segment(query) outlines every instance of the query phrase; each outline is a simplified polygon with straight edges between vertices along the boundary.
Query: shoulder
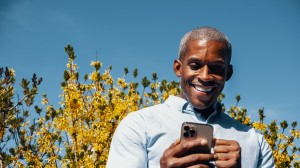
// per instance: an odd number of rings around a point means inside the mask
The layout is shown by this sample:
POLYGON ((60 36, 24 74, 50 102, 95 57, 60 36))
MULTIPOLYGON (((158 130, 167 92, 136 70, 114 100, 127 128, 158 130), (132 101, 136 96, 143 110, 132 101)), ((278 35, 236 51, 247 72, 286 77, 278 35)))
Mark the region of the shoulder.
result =
POLYGON ((250 131, 254 133, 255 133, 255 131, 252 127, 248 126, 245 125, 231 117, 227 114, 226 113, 222 113, 221 112, 220 117, 221 122, 217 123, 224 128, 229 128, 234 129, 238 131, 246 132, 250 131))
POLYGON ((118 126, 118 129, 125 128, 136 129, 134 130, 141 129, 145 129, 146 125, 149 121, 153 121, 155 116, 155 113, 159 113, 161 111, 165 108, 163 104, 160 104, 156 105, 144 108, 137 111, 131 112, 127 114, 127 116, 122 119, 118 126))
POLYGON ((272 151, 269 144, 268 143, 262 134, 258 133, 257 134, 258 140, 260 148, 259 158, 258 163, 258 167, 273 167, 271 168, 275 167, 274 157, 273 156, 272 151))
POLYGON ((269 144, 262 134, 257 132, 256 131, 256 135, 260 146, 262 152, 271 151, 270 145, 269 144))
POLYGON ((153 117, 153 114, 158 113, 161 111, 165 111, 163 110, 167 107, 163 104, 159 104, 155 105, 143 108, 137 111, 131 112, 120 122, 128 122, 132 121, 139 122, 147 120, 152 117, 153 117))
POLYGON ((160 114, 154 114, 160 112, 157 110, 162 110, 162 104, 158 104, 153 106, 144 108, 137 111, 131 112, 125 117, 121 120, 116 129, 112 138, 116 141, 140 143, 140 145, 145 147, 145 144, 147 144, 149 133, 149 129, 153 128, 150 126, 157 126, 159 121, 158 116, 159 118, 160 114))

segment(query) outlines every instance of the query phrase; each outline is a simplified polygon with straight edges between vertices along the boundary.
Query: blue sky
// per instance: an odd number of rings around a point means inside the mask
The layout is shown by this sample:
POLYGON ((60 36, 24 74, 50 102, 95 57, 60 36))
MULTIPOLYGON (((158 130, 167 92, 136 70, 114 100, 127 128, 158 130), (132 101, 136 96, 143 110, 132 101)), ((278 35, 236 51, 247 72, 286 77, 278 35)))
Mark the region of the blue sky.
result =
POLYGON ((0 0, 0 67, 13 67, 16 71, 18 84, 23 77, 30 78, 33 73, 43 77, 43 82, 40 88, 40 93, 47 93, 52 104, 58 105, 60 91, 60 84, 63 80, 63 73, 67 60, 67 56, 64 52, 64 46, 69 43, 74 46, 77 57, 77 62, 81 76, 93 71, 89 64, 98 54, 98 60, 103 62, 104 69, 112 64, 114 77, 122 77, 125 65, 132 72, 133 68, 138 68, 140 78, 146 76, 150 77, 153 72, 157 72, 160 80, 164 79, 179 81, 172 71, 173 60, 177 57, 178 46, 181 38, 187 31, 200 26, 214 26, 229 36, 233 46, 233 52, 232 63, 234 67, 234 73, 232 79, 226 84, 224 92, 226 96, 224 103, 228 106, 235 104, 235 95, 240 93, 242 97, 240 105, 246 107, 250 115, 257 118, 257 109, 264 107, 268 120, 287 121, 296 121, 300 124, 299 114, 300 94, 300 63, 299 51, 300 47, 300 0, 263 0, 230 0, 226 1, 218 0, 192 0, 184 1, 174 0, 164 1, 154 0, 150 1, 118 0, 107 1, 41 0, 0 0))

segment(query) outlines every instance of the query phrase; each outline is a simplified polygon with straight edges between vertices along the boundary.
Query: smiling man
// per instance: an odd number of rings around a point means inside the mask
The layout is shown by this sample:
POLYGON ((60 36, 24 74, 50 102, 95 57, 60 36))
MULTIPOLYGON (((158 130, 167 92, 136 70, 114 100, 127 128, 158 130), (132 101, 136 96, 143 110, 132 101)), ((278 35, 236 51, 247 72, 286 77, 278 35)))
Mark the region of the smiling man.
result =
POLYGON ((231 57, 231 44, 226 36, 217 29, 210 27, 202 27, 189 32, 182 38, 179 49, 179 55, 178 59, 174 61, 173 69, 176 75, 181 78, 181 94, 177 96, 170 96, 164 103, 150 107, 129 114, 119 125, 114 135, 111 146, 107 166, 109 168, 116 168, 121 167, 125 168, 168 167, 257 167, 274 167, 274 163, 271 150, 262 135, 256 133, 254 129, 250 128, 231 118, 226 114, 221 112, 221 105, 217 102, 217 98, 223 89, 226 81, 228 81, 233 73, 233 69, 230 63, 231 57), (190 141, 179 141, 180 136, 181 126, 183 122, 191 122, 211 125, 213 128, 214 144, 211 153, 196 152, 190 153, 199 147, 207 146, 208 142, 205 138, 196 138, 190 141))
POLYGON ((199 40, 191 40, 198 37, 198 36, 193 38, 189 36, 189 41, 183 41, 181 47, 188 43, 187 47, 180 49, 185 51, 180 55, 179 60, 174 60, 174 71, 178 77, 181 77, 181 86, 182 92, 181 97, 187 99, 196 109, 202 110, 201 114, 207 117, 212 113, 213 109, 213 105, 216 101, 218 96, 224 88, 225 81, 229 80, 233 72, 232 67, 229 63, 230 63, 231 45, 227 42, 225 37, 223 42, 219 38, 219 41, 214 41, 207 39, 204 37, 199 40))

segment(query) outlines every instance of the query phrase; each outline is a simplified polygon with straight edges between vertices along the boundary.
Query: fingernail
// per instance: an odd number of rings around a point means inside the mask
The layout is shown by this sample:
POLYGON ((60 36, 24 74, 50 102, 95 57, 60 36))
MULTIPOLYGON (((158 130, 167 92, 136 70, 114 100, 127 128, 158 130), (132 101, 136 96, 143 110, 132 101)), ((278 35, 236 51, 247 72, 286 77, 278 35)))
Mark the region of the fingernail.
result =
POLYGON ((175 145, 176 145, 180 143, 180 139, 176 139, 176 141, 172 144, 175 145))
POLYGON ((208 141, 206 140, 201 140, 201 145, 207 145, 208 143, 208 141))
POLYGON ((215 153, 213 157, 214 157, 214 160, 217 160, 218 158, 218 157, 215 153))

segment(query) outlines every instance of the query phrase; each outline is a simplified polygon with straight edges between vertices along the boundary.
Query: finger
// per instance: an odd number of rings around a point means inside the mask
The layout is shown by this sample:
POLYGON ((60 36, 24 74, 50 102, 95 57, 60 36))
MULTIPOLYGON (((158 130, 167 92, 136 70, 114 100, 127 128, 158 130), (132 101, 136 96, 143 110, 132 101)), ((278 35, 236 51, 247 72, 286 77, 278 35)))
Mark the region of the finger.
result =
POLYGON ((215 154, 218 161, 221 160, 238 160, 239 158, 239 154, 237 153, 219 153, 215 154))
POLYGON ((233 146, 221 145, 216 145, 214 148, 214 152, 217 153, 226 153, 238 151, 240 150, 240 147, 239 146, 231 145, 233 146))
POLYGON ((198 164, 196 165, 195 165, 187 167, 188 168, 210 168, 210 166, 208 165, 198 164))
POLYGON ((208 141, 204 139, 196 139, 198 140, 194 140, 183 142, 181 142, 172 149, 173 155, 174 156, 175 156, 179 157, 183 155, 189 151, 191 151, 191 150, 196 148, 197 147, 203 147, 208 145, 208 141))
POLYGON ((164 152, 162 158, 166 158, 171 157, 173 156, 174 150, 173 148, 180 143, 180 139, 178 139, 168 147, 164 152))
POLYGON ((172 167, 182 167, 197 166, 195 165, 201 166, 205 166, 205 163, 207 163, 208 165, 209 161, 210 161, 214 159, 214 155, 212 154, 193 154, 178 158, 174 158, 169 162, 169 166, 172 167))
POLYGON ((235 145, 239 145, 238 142, 237 142, 233 140, 228 140, 220 139, 216 139, 215 141, 215 145, 228 145, 226 146, 235 145))
POLYGON ((175 139, 177 140, 171 144, 164 152, 162 158, 166 158, 173 155, 170 155, 173 153, 172 150, 173 152, 172 148, 173 148, 180 143, 180 140, 179 139, 175 139))
POLYGON ((173 142, 169 148, 173 148, 174 147, 180 143, 180 139, 176 139, 176 140, 174 143, 173 142))
POLYGON ((240 168, 240 163, 236 162, 238 161, 232 160, 229 160, 225 161, 215 161, 215 166, 219 168, 232 167, 240 168))

